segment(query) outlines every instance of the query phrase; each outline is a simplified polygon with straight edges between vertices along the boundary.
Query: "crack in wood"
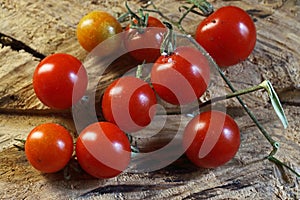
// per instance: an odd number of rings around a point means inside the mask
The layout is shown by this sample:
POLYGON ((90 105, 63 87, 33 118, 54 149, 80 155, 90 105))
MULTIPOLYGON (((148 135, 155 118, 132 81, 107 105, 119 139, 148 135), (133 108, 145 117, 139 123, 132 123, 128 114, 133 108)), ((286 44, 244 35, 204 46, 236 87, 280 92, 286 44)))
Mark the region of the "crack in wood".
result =
POLYGON ((107 186, 97 188, 87 192, 79 196, 80 197, 86 197, 90 196, 107 194, 116 193, 121 193, 140 192, 154 190, 160 190, 167 189, 174 186, 180 186, 184 184, 175 183, 177 184, 169 184, 161 185, 159 184, 151 185, 129 184, 131 185, 126 184, 114 185, 105 185, 107 186))
POLYGON ((300 106, 300 88, 298 88, 291 86, 293 87, 285 88, 281 89, 277 94, 278 94, 279 98, 280 99, 282 104, 286 105, 295 106, 300 106))
POLYGON ((272 13, 267 13, 261 10, 255 9, 250 9, 246 11, 249 15, 259 17, 257 18, 263 19, 268 17, 272 15, 272 13))
POLYGON ((11 47, 12 50, 18 51, 23 50, 28 53, 29 53, 33 56, 40 59, 44 59, 46 56, 38 52, 30 47, 24 43, 20 41, 2 33, 0 33, 0 44, 4 45, 2 46, 7 46, 11 47))
POLYGON ((233 182, 223 185, 218 186, 211 188, 203 190, 199 192, 193 193, 190 195, 182 199, 185 200, 190 199, 194 199, 211 198, 219 195, 217 191, 220 189, 224 189, 233 191, 242 189, 253 185, 249 184, 244 184, 239 180, 234 180, 233 182))
MULTIPOLYGON (((49 115, 62 116, 66 118, 72 118, 72 114, 71 110, 67 109, 68 110, 57 110, 48 108, 42 109, 38 109, 32 108, 28 109, 24 109, 6 108, 0 108, 0 114, 18 115, 23 115, 40 116, 47 116, 49 115)), ((1 103, 1 100, 0 102, 1 103)), ((1 107, 1 104, 0 105, 1 107)))

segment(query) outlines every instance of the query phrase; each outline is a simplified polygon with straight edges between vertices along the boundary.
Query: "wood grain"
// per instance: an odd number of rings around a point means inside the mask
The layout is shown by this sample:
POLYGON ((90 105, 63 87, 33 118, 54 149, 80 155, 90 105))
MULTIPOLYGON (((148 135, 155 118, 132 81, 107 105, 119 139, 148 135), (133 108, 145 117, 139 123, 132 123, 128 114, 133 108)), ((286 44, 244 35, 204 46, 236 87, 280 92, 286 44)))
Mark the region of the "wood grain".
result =
MULTIPOLYGON (((32 128, 41 123, 52 122, 63 124, 75 135, 77 134, 71 110, 61 111, 52 110, 41 104, 35 95, 32 86, 32 74, 40 59, 47 55, 58 52, 69 53, 84 61, 87 55, 77 42, 75 32, 77 24, 81 17, 90 11, 98 9, 107 11, 117 16, 125 12, 124 2, 116 0, 99 1, 95 0, 36 1, 32 0, 0 0, 0 165, 0 199, 71 199, 75 198, 90 199, 231 199, 300 199, 299 178, 287 171, 264 159, 272 149, 236 100, 228 100, 223 103, 227 106, 227 111, 237 122, 241 130, 241 147, 234 159, 222 167, 212 170, 195 168, 183 155, 171 165, 157 171, 144 173, 134 173, 129 170, 117 177, 107 180, 95 179, 82 172, 76 172, 70 168, 71 180, 65 180, 62 172, 54 174, 41 174, 29 165, 23 152, 13 148, 14 138, 24 139, 32 128)), ((220 1, 210 0, 216 9, 225 5, 236 5, 246 10, 253 17, 257 30, 257 44, 249 59, 225 71, 226 75, 238 89, 258 84, 266 79, 271 81, 281 100, 289 122, 289 128, 283 129, 270 104, 267 94, 260 91, 242 97, 266 129, 282 145, 277 156, 300 173, 300 139, 299 135, 300 129, 299 89, 300 85, 300 4, 298 0, 271 0, 235 1, 226 0, 220 1)), ((174 138, 174 132, 178 132, 179 122, 187 123, 190 118, 186 116, 174 115, 165 116, 160 113, 156 120, 161 121, 167 119, 163 129, 153 136, 154 126, 142 132, 144 138, 137 139, 138 146, 145 152, 160 148, 174 138)), ((109 82, 135 65, 130 59, 124 59, 125 55, 121 60, 126 67, 122 68, 118 60, 113 63, 99 84, 98 102, 102 92, 109 82)), ((185 4, 185 0, 161 1, 154 1, 164 14, 173 19, 178 19, 180 15, 178 7, 185 4)), ((186 31, 192 34, 202 17, 191 13, 183 22, 186 31)), ((134 10, 146 1, 129 1, 134 10)), ((170 111, 179 110, 169 106, 170 111)), ((216 91, 211 91, 210 96, 216 91)))

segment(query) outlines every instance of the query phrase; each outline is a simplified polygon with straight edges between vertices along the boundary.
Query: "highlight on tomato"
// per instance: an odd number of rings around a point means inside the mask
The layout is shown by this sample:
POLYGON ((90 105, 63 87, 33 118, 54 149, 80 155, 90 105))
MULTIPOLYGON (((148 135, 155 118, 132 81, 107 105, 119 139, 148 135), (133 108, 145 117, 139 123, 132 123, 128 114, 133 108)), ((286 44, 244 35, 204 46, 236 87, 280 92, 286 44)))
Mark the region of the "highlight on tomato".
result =
POLYGON ((255 46, 256 40, 256 28, 254 23, 250 16, 247 13, 247 12, 240 8, 235 6, 224 6, 215 11, 201 22, 199 24, 196 31, 195 35, 195 39, 212 57, 220 67, 226 67, 234 65, 248 58, 255 46))
POLYGON ((123 172, 128 166, 130 162, 131 156, 131 152, 130 143, 127 137, 123 131, 118 128, 115 124, 108 122, 97 122, 92 124, 87 127, 80 133, 76 143, 76 153, 77 159, 79 163, 83 170, 92 176, 98 178, 111 178, 116 176, 123 172))
POLYGON ((240 144, 240 133, 238 125, 236 123, 230 116, 223 112, 214 110, 201 113, 193 118, 187 125, 184 131, 183 138, 183 146, 185 153, 189 160, 197 166, 205 168, 215 168, 219 166, 223 165, 233 158, 237 152, 239 148, 240 144))
POLYGON ((103 41, 107 40, 104 46, 101 47, 101 53, 107 55, 118 49, 120 46, 122 41, 121 38, 116 36, 117 34, 122 32, 122 28, 121 25, 116 18, 109 13, 104 11, 93 11, 82 17, 77 27, 76 35, 79 43, 85 50, 89 52, 96 48, 96 46, 103 42, 103 41))
POLYGON ((72 136, 69 131, 62 126, 57 124, 51 123, 45 123, 47 124, 42 124, 36 127, 31 131, 27 137, 25 144, 25 153, 28 160, 31 165, 36 169, 42 172, 47 173, 52 173, 57 172, 63 169, 68 163, 73 153, 73 140, 72 136))
POLYGON ((88 78, 86 70, 82 64, 78 59, 71 55, 63 53, 57 53, 46 57, 39 63, 34 72, 33 77, 33 87, 36 95, 41 102, 47 106, 51 108, 58 109, 67 109, 71 107, 75 104, 82 98, 86 91, 88 82, 88 78))
POLYGON ((102 110, 104 117, 106 120, 115 124, 122 130, 126 132, 135 132, 140 130, 144 128, 150 124, 156 112, 156 102, 157 104, 156 96, 154 92, 148 83, 139 78, 128 76, 124 76, 114 81, 108 86, 103 95, 102 102, 102 110))

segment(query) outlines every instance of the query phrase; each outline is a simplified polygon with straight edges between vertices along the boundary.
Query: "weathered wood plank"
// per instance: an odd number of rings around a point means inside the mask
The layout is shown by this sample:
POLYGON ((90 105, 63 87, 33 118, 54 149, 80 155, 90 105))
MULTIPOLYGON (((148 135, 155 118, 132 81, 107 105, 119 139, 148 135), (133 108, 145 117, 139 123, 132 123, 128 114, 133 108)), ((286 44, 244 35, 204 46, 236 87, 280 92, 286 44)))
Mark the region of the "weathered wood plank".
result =
MULTIPOLYGON (((6 148, 0 152, 0 166, 1 174, 0 183, 4 185, 6 189, 2 197, 12 197, 23 198, 33 195, 40 198, 46 198, 54 199, 60 197, 68 198, 82 196, 100 195, 103 199, 118 197, 123 197, 127 199, 150 198, 207 198, 216 199, 230 198, 241 199, 248 198, 265 199, 276 198, 277 195, 283 198, 290 198, 299 197, 299 183, 295 176, 286 171, 283 173, 273 164, 268 161, 263 159, 271 148, 247 116, 245 114, 235 118, 240 126, 242 134, 242 145, 236 157, 226 165, 214 170, 196 169, 184 156, 171 165, 158 171, 147 173, 138 174, 134 173, 125 173, 115 178, 107 180, 97 180, 85 175, 73 171, 71 180, 68 181, 63 179, 62 173, 42 175, 29 165, 23 152, 21 152, 14 148, 6 148), (137 188, 131 185, 139 185, 137 188)), ((298 154, 290 152, 300 152, 299 144, 300 142, 298 135, 300 122, 291 121, 291 126, 286 130, 282 130, 282 127, 276 124, 277 119, 268 108, 263 108, 264 114, 259 114, 258 117, 273 135, 277 139, 281 142, 281 148, 278 156, 298 170, 300 165, 298 154), (266 119, 265 115, 274 116, 266 119)), ((69 129, 72 129, 72 123, 62 117, 50 117, 40 116, 38 117, 32 117, 20 126, 5 131, 14 131, 14 137, 21 138, 26 136, 28 131, 37 123, 46 122, 50 120, 60 123, 64 123, 69 129)), ((176 131, 176 125, 178 117, 174 116, 172 120, 166 125, 169 132, 165 132, 164 138, 172 137, 172 130, 176 131)), ((12 119, 6 119, 6 122, 15 123, 26 120, 26 116, 10 116, 12 119)), ((289 105, 286 109, 289 118, 295 115, 299 115, 299 111, 289 105)), ((5 121, 6 116, 1 116, 1 121, 5 121)), ((256 109, 255 114, 262 109, 256 109)))
MULTIPOLYGON (((37 125, 46 122, 62 123, 76 135, 76 131, 69 110, 60 112, 52 110, 42 105, 35 96, 31 85, 33 70, 40 60, 39 56, 27 50, 17 50, 2 42, 0 52, 0 187, 4 189, 0 193, 0 199, 23 199, 27 198, 46 199, 64 199, 80 197, 84 199, 140 199, 144 198, 151 199, 263 199, 300 199, 299 179, 286 170, 282 171, 275 165, 264 159, 271 147, 235 100, 226 100, 227 111, 238 123, 241 129, 242 145, 236 157, 226 165, 214 170, 197 169, 183 156, 166 168, 154 172, 144 173, 126 172, 117 177, 108 180, 94 179, 87 175, 71 171, 71 180, 63 180, 63 173, 42 175, 29 165, 23 152, 11 147, 15 138, 25 138, 31 129, 37 125)), ((300 69, 299 65, 300 61, 300 6, 297 0, 213 1, 216 8, 229 4, 243 7, 254 18, 258 34, 257 46, 249 59, 244 62, 224 71, 236 88, 245 88, 267 79, 271 81, 284 103, 284 107, 290 124, 288 129, 284 130, 271 107, 266 93, 258 92, 242 97, 273 137, 280 142, 281 146, 277 156, 299 172, 300 168, 299 154, 300 150, 300 111, 299 107, 300 69)), ((37 52, 46 55, 58 52, 69 53, 84 61, 87 54, 76 41, 75 30, 79 19, 87 12, 97 9, 102 9, 117 15, 125 11, 124 2, 115 0, 97 1, 70 0, 60 1, 49 0, 45 2, 29 0, 13 1, 1 0, 0 5, 0 32, 23 43, 37 52)), ((144 130, 143 134, 145 138, 137 141, 142 150, 148 151, 159 148, 172 138, 180 120, 179 115, 171 115, 163 130, 152 137, 145 137, 153 134, 153 129, 144 130)), ((186 1, 182 0, 173 0, 154 1, 167 16, 178 19, 179 14, 177 8, 186 1)), ((202 17, 191 14, 185 19, 183 24, 188 32, 192 34, 202 17)), ((111 71, 104 78, 98 89, 103 90, 109 81, 123 68, 117 63, 112 64, 111 71)), ((136 9, 143 1, 130 1, 131 6, 136 9)), ((129 69, 132 63, 127 60, 126 64, 129 69)), ((189 118, 185 117, 181 121, 187 122, 189 118)))

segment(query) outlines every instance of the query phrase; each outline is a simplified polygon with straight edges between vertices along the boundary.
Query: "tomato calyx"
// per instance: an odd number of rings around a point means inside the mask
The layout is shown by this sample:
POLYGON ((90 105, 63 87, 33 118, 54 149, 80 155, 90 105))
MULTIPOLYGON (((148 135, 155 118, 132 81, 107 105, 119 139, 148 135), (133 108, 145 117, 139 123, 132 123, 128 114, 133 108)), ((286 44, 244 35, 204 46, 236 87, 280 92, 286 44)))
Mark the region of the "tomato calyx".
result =
POLYGON ((129 27, 134 29, 138 29, 139 33, 143 33, 143 29, 147 27, 148 23, 149 15, 148 13, 144 14, 143 9, 139 9, 137 14, 131 10, 128 4, 128 1, 125 1, 125 6, 128 12, 131 17, 131 22, 129 27))

